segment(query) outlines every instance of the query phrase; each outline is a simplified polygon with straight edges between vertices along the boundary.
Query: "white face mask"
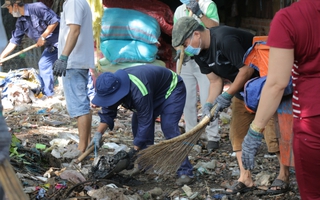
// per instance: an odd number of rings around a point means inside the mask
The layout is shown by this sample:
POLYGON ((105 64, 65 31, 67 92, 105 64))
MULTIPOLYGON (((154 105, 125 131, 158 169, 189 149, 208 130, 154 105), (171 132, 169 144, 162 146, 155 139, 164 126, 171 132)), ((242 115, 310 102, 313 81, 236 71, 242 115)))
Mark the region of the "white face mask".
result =
POLYGON ((17 17, 15 18, 21 17, 21 12, 20 14, 19 10, 15 11, 12 11, 12 13, 13 17, 17 17))

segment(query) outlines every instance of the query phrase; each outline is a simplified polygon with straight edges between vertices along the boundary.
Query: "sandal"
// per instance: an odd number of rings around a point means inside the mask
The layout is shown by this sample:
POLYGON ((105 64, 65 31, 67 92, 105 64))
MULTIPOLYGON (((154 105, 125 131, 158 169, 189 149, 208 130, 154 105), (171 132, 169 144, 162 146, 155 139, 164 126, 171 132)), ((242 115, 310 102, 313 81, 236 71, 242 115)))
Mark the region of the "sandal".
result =
POLYGON ((287 182, 285 182, 279 179, 275 179, 267 191, 267 194, 271 195, 275 195, 284 193, 288 191, 289 189, 289 183, 287 182), (272 187, 276 187, 278 188, 274 190, 270 188, 274 188, 272 187))
POLYGON ((243 193, 250 192, 248 191, 254 190, 255 186, 249 187, 248 187, 243 183, 239 181, 236 181, 232 186, 225 189, 225 194, 237 194, 238 192, 243 193), (233 192, 228 192, 227 189, 233 190, 231 191, 233 192))

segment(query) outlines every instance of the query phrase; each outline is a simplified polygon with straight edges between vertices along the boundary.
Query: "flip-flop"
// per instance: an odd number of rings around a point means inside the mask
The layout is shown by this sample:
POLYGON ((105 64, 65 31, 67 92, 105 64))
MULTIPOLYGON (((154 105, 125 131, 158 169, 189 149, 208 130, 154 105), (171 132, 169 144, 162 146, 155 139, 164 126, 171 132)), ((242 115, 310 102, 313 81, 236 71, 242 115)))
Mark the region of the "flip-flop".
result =
POLYGON ((255 189, 255 186, 249 187, 248 187, 243 183, 239 181, 236 181, 233 185, 225 189, 225 194, 230 194, 245 193, 255 189), (233 192, 228 192, 227 189, 233 190, 231 191, 233 192))
POLYGON ((267 191, 267 194, 271 195, 275 195, 284 193, 288 191, 289 189, 289 183, 287 182, 285 182, 279 179, 275 179, 267 191), (274 187, 278 187, 280 189, 274 189, 276 190, 270 189, 274 187))

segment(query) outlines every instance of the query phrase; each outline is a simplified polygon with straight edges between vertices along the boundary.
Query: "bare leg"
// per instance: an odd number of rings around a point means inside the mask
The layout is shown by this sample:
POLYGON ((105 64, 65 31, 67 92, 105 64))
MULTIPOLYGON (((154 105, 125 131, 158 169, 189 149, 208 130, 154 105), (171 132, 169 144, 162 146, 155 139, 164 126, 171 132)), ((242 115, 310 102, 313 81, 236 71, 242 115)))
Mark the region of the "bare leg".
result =
MULTIPOLYGON (((280 168, 279 173, 277 179, 279 179, 283 181, 288 183, 289 181, 289 166, 286 166, 281 163, 280 154, 279 152, 276 153, 280 166, 280 168)), ((274 190, 280 189, 282 188, 276 187, 272 187, 269 189, 274 190)))
MULTIPOLYGON (((249 170, 245 170, 242 164, 241 155, 242 157, 242 151, 237 151, 236 154, 237 159, 240 170, 240 176, 238 180, 238 181, 244 183, 247 187, 251 187, 255 184, 254 183, 251 176, 251 172, 249 170)), ((225 190, 228 192, 233 192, 229 189, 225 190)))
POLYGON ((83 115, 77 118, 77 122, 79 135, 79 144, 78 149, 84 153, 91 139, 91 129, 92 113, 90 112, 89 114, 83 115))

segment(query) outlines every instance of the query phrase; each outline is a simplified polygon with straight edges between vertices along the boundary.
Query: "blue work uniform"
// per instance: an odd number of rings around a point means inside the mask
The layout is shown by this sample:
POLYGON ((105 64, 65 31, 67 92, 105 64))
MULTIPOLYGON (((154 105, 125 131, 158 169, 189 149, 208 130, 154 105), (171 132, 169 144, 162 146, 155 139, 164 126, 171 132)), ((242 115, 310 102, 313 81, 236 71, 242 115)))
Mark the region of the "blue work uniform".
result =
MULTIPOLYGON (((133 144, 143 149, 154 144, 155 121, 158 116, 161 115, 161 129, 166 139, 170 139, 180 135, 180 132, 178 124, 182 115, 186 98, 186 90, 182 78, 172 71, 162 67, 150 65, 145 65, 123 69, 128 73, 130 80, 130 89, 128 95, 112 106, 107 107, 103 107, 99 115, 101 119, 101 122, 108 124, 109 128, 112 130, 114 126, 114 119, 117 114, 117 108, 120 104, 125 107, 133 111, 132 120, 132 130, 134 138, 133 144)), ((177 171, 178 176, 185 175, 192 176, 192 166, 187 157, 177 171)))
MULTIPOLYGON (((40 2, 36 2, 38 3, 24 4, 24 15, 18 18, 16 22, 16 28, 12 33, 12 37, 9 42, 20 46, 24 35, 37 42, 41 35, 47 28, 50 25, 60 21, 59 16, 52 10, 40 2)), ((59 23, 55 30, 51 34, 47 36, 44 50, 38 63, 40 75, 43 81, 44 85, 44 94, 51 97, 54 93, 54 81, 52 69, 53 64, 57 58, 57 50, 59 31, 59 23)))

